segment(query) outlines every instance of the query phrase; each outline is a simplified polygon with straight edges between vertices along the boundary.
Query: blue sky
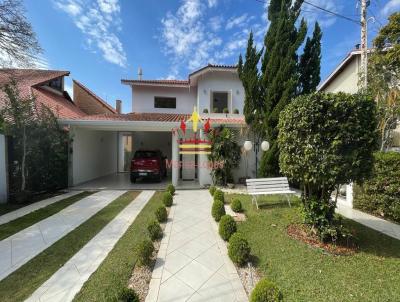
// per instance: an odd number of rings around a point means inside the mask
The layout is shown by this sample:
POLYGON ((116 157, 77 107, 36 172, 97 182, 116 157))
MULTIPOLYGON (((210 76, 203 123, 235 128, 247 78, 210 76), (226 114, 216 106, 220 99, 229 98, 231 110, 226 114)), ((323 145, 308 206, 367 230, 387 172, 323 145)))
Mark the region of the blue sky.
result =
MULTIPOLYGON (((43 59, 46 66, 51 69, 69 70, 72 78, 77 79, 114 106, 116 99, 123 99, 123 112, 131 112, 131 90, 120 83, 121 78, 137 78, 138 67, 142 66, 144 79, 187 78, 187 74, 208 63, 236 64, 238 55, 244 52, 249 31, 253 29, 257 43, 261 46, 268 24, 265 11, 267 5, 254 0, 78 0, 25 0, 28 17, 44 50, 43 59)), ((323 30, 322 51, 322 67, 321 78, 325 78, 360 40, 360 29, 357 24, 331 16, 308 5, 303 5, 303 15, 308 22, 310 34, 317 19, 323 30)), ((369 16, 375 16, 375 23, 369 22, 369 42, 373 39, 382 24, 387 23, 387 16, 400 9, 400 0, 371 0, 369 16)), ((359 19, 358 0, 308 0, 310 2, 354 19, 359 19)), ((71 78, 67 82, 67 90, 71 90, 71 78)))

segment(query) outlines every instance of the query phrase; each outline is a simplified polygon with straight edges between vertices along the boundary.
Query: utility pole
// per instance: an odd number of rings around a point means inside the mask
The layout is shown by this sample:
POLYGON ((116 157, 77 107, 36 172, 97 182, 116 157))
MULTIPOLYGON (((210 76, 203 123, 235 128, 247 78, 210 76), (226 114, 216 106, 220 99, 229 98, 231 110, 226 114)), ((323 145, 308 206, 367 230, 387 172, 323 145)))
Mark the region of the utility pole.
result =
POLYGON ((369 0, 361 0, 361 55, 361 63, 360 82, 361 86, 365 89, 367 88, 367 83, 368 63, 368 55, 367 34, 367 7, 369 6, 370 2, 369 0))

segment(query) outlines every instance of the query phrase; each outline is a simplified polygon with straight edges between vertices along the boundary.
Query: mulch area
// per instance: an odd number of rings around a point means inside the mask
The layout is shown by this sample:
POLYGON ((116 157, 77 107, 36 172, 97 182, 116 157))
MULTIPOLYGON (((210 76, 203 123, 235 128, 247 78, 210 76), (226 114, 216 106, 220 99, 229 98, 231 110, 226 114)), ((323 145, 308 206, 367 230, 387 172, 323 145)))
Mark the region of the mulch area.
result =
POLYGON ((335 255, 341 255, 343 256, 352 255, 357 252, 357 246, 353 242, 345 243, 347 244, 339 243, 325 242, 321 242, 316 234, 313 234, 307 226, 303 224, 292 224, 287 227, 287 233, 290 237, 294 239, 302 242, 314 248, 321 249, 330 254, 335 255))

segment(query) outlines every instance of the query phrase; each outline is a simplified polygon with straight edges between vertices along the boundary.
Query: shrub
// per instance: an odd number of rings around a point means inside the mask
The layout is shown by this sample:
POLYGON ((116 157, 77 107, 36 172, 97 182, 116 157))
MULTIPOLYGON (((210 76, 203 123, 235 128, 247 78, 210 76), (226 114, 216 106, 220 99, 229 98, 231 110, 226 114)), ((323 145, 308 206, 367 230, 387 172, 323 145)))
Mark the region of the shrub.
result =
POLYGON ((228 114, 229 113, 229 109, 228 108, 224 108, 223 111, 223 113, 228 114))
POLYGON ((203 113, 208 114, 209 112, 207 108, 205 108, 204 110, 203 108, 203 113))
POLYGON ((156 219, 157 217, 158 222, 163 222, 167 221, 167 215, 168 217, 167 211, 165 207, 166 206, 161 206, 158 208, 157 209, 155 213, 156 219))
POLYGON ((236 107, 233 112, 235 114, 239 114, 239 111, 236 107))
POLYGON ((133 289, 129 288, 123 288, 118 295, 118 297, 117 301, 120 302, 139 302, 139 297, 133 289))
POLYGON ((163 196, 163 202, 166 207, 171 207, 173 202, 173 197, 171 193, 169 192, 165 192, 163 196))
POLYGON ((233 199, 230 206, 231 206, 231 208, 234 212, 238 212, 239 213, 243 211, 242 203, 241 203, 240 199, 236 198, 234 199, 233 199))
POLYGON ((231 236, 231 235, 235 233, 237 228, 236 227, 236 223, 233 218, 229 215, 225 215, 221 217, 219 224, 219 233, 222 239, 223 239, 226 241, 228 241, 231 236))
POLYGON ((217 199, 215 200, 214 201, 212 207, 212 215, 216 222, 220 221, 221 217, 226 214, 225 211, 224 204, 221 200, 217 199))
POLYGON ((218 189, 216 190, 215 191, 213 195, 215 201, 216 200, 220 200, 224 203, 225 201, 224 194, 225 193, 218 189))
POLYGON ((239 233, 235 233, 230 237, 229 241, 228 250, 228 254, 231 260, 235 263, 239 265, 244 265, 249 259, 251 250, 249 245, 246 239, 239 233))
POLYGON ((209 191, 209 193, 213 196, 216 190, 216 187, 214 186, 210 186, 209 191))
POLYGON ((154 248, 153 244, 150 240, 146 239, 137 244, 136 251, 137 262, 139 266, 141 266, 148 265, 150 262, 152 254, 154 250, 154 248))
POLYGON ((213 108, 213 113, 218 113, 218 108, 213 108))
POLYGON ((305 188, 303 195, 303 204, 307 219, 305 222, 315 228, 318 233, 328 229, 329 233, 335 228, 334 215, 336 204, 330 200, 331 194, 336 187, 354 181, 362 181, 370 176, 373 165, 373 151, 377 145, 376 127, 377 127, 375 102, 369 97, 361 94, 331 93, 314 93, 307 95, 299 96, 286 106, 280 115, 278 127, 279 131, 278 140, 280 154, 279 159, 280 169, 283 174, 295 181, 301 182, 301 187, 305 188))
POLYGON ((256 285, 251 294, 250 298, 250 302, 274 302, 283 301, 283 297, 282 294, 279 289, 274 283, 269 280, 265 278, 262 278, 256 285))
POLYGON ((169 184, 166 189, 167 193, 168 192, 173 196, 175 193, 175 187, 171 184, 169 184))
POLYGON ((163 234, 163 232, 160 225, 157 221, 153 221, 149 223, 147 229, 149 233, 149 235, 152 241, 154 241, 158 239, 162 238, 163 234))
POLYGON ((374 154, 375 158, 372 177, 359 186, 356 185, 354 197, 354 207, 366 212, 376 215, 386 217, 400 223, 400 153, 392 152, 378 152, 374 154))

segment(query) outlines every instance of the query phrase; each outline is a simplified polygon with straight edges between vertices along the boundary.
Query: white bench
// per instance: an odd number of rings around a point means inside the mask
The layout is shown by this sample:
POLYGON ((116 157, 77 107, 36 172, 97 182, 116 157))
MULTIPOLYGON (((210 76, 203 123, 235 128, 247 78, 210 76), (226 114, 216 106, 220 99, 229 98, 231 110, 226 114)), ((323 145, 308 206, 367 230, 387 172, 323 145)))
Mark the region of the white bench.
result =
POLYGON ((288 195, 291 194, 296 194, 296 192, 290 190, 287 178, 285 177, 278 177, 274 178, 266 178, 246 179, 247 191, 249 195, 252 195, 252 204, 256 204, 258 210, 258 206, 257 197, 260 195, 270 195, 281 194, 286 196, 288 202, 290 207, 291 207, 290 199, 288 195))

